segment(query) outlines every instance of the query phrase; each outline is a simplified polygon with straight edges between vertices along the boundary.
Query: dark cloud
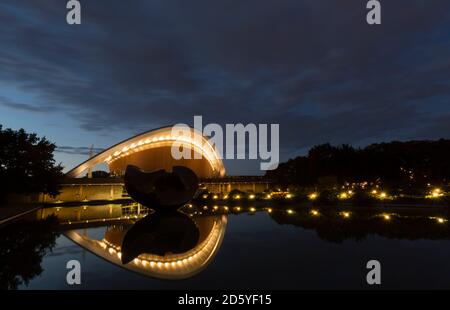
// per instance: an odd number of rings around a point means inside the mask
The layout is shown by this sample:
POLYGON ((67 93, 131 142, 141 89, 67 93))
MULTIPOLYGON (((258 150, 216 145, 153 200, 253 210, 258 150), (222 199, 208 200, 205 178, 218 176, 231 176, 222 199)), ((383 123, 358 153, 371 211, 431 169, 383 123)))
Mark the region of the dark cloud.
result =
POLYGON ((415 132, 416 139, 439 139, 443 137, 448 137, 450 132, 450 113, 447 112, 442 115, 437 116, 429 123, 415 132))
POLYGON ((83 128, 92 131, 115 130, 144 131, 150 128, 178 122, 191 122, 195 114, 203 115, 205 122, 232 122, 281 123, 283 157, 293 156, 301 149, 320 142, 349 143, 366 143, 379 140, 403 139, 441 135, 448 138, 448 132, 441 131, 448 119, 438 115, 450 107, 450 2, 437 0, 383 1, 382 26, 370 26, 365 23, 365 0, 336 1, 302 0, 266 1, 262 0, 200 1, 195 0, 133 1, 112 0, 107 2, 98 0, 82 1, 83 14, 81 26, 65 25, 65 0, 27 1, 7 0, 0 3, 0 18, 3 30, 0 34, 0 80, 12 81, 36 95, 48 106, 56 106, 75 118, 83 128))
POLYGON ((48 112, 55 111, 55 107, 42 105, 38 105, 38 106, 25 103, 23 103, 12 101, 2 96, 0 96, 0 106, 2 106, 18 110, 30 112, 48 112))
POLYGON ((101 152, 105 149, 97 148, 83 147, 63 146, 59 146, 56 148, 56 152, 61 153, 63 153, 73 155, 90 155, 92 151, 92 154, 96 154, 101 152))

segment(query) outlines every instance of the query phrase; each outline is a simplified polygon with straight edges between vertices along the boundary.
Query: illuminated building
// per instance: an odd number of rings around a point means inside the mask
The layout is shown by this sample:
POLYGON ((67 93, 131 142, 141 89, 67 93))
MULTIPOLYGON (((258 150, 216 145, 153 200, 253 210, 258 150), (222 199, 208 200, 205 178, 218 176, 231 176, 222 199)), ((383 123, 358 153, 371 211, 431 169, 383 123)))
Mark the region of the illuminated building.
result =
POLYGON ((67 177, 78 177, 84 172, 100 164, 104 163, 108 165, 111 174, 116 175, 122 175, 128 165, 135 165, 143 170, 150 171, 162 169, 170 171, 173 166, 184 166, 191 169, 201 178, 211 178, 225 176, 225 169, 222 161, 219 155, 207 139, 197 130, 191 128, 191 137, 187 138, 183 137, 179 137, 172 134, 172 126, 168 126, 143 133, 121 142, 107 149, 84 162, 67 173, 67 177), (191 159, 178 159, 173 158, 171 150, 174 142, 177 142, 190 149, 191 155, 191 159), (201 155, 201 159, 196 158, 195 154, 201 155))

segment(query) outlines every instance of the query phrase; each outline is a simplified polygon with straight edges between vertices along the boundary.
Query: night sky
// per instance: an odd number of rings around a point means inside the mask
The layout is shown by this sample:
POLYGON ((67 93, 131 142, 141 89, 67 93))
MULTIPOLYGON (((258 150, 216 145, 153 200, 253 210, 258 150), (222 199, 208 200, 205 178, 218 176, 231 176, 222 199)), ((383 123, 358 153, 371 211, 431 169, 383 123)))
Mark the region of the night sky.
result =
MULTIPOLYGON (((375 142, 399 140, 450 138, 450 0, 382 0, 382 26, 366 25, 366 0, 270 0, 162 0, 156 1, 82 0, 82 25, 70 26, 66 23, 66 0, 0 0, 0 123, 13 129, 23 128, 45 136, 60 147, 55 159, 69 169, 85 159, 91 144, 97 149, 106 148, 130 136, 153 128, 180 122, 192 124, 194 115, 202 115, 205 123, 280 123, 281 161, 303 154, 313 145, 328 142, 335 144, 347 143, 362 146, 375 142)), ((259 174, 259 161, 226 161, 228 174, 259 174)))

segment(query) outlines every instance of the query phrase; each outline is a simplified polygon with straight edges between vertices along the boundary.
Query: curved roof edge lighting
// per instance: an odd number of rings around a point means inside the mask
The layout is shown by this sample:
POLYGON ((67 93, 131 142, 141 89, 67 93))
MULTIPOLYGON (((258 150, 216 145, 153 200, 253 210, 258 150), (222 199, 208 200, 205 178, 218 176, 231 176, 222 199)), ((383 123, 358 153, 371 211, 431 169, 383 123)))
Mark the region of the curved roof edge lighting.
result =
POLYGON ((185 279, 191 277, 205 269, 214 258, 222 243, 226 229, 227 223, 227 219, 226 215, 221 215, 215 219, 211 230, 205 240, 204 240, 192 249, 185 253, 176 255, 169 255, 165 257, 153 255, 142 254, 126 265, 122 265, 120 248, 104 239, 100 240, 92 239, 76 230, 71 230, 64 233, 65 236, 85 249, 107 261, 124 268, 147 276, 163 279, 185 279))
POLYGON ((176 141, 181 142, 185 145, 189 145, 193 150, 200 153, 209 163, 215 175, 220 176, 225 176, 225 169, 221 157, 209 141, 202 133, 191 127, 191 136, 187 138, 183 138, 172 136, 172 130, 173 126, 169 126, 145 132, 123 141, 107 149, 82 163, 65 174, 69 177, 78 177, 85 171, 102 163, 108 164, 118 159, 145 150, 165 146, 169 146, 176 141))

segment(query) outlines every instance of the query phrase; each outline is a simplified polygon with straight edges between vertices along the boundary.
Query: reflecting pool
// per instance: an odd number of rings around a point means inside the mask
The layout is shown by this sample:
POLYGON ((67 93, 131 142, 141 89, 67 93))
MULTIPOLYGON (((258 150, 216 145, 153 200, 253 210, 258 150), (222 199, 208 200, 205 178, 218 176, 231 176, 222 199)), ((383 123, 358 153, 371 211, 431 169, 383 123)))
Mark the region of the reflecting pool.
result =
POLYGON ((402 208, 397 209, 324 207, 312 208, 291 206, 275 207, 255 205, 231 206, 186 205, 178 212, 158 213, 137 204, 114 204, 95 206, 58 206, 45 208, 0 227, 0 287, 12 289, 265 289, 320 289, 373 288, 366 283, 366 263, 375 258, 382 266, 382 288, 450 288, 450 231, 448 211, 444 209, 402 208), (66 283, 66 263, 71 260, 78 260, 81 266, 81 285, 71 285, 66 283))

